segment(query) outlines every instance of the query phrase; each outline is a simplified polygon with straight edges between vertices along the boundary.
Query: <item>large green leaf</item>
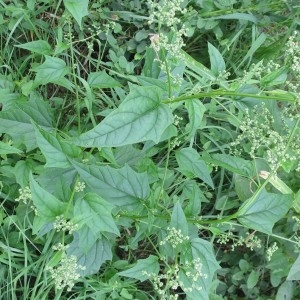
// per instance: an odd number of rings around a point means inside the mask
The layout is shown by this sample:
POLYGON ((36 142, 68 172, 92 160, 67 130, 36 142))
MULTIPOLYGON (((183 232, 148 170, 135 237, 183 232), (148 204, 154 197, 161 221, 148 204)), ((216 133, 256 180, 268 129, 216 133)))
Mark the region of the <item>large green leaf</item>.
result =
POLYGON ((111 214, 111 209, 112 211, 113 206, 95 193, 87 193, 80 201, 76 201, 74 208, 74 212, 75 216, 77 222, 81 223, 90 228, 90 229, 95 235, 100 232, 110 232, 119 235, 119 231, 117 227, 111 214))
POLYGON ((64 4, 65 6, 74 18, 80 27, 81 30, 82 28, 82 19, 83 17, 88 15, 88 5, 89 1, 87 0, 64 0, 64 4))
POLYGON ((157 256, 150 255, 148 258, 144 259, 140 259, 138 260, 136 265, 133 267, 125 271, 119 272, 118 274, 122 276, 138 279, 138 280, 143 281, 149 279, 148 273, 149 274, 158 274, 159 270, 159 265, 157 256), (146 272, 147 274, 144 273, 146 272))
POLYGON ((108 166, 89 166, 78 163, 72 162, 74 166, 80 175, 82 180, 96 193, 111 203, 117 206, 126 206, 139 204, 141 200, 147 198, 150 192, 148 180, 146 173, 137 173, 128 166, 126 166, 120 169, 115 169, 108 166))
POLYGON ((49 220, 54 220, 56 216, 63 214, 67 207, 67 203, 64 203, 45 190, 41 187, 38 184, 34 179, 32 175, 30 175, 30 188, 32 195, 32 200, 38 212, 39 216, 43 217, 49 220))
POLYGON ((240 223, 248 227, 268 234, 272 234, 272 229, 275 223, 283 217, 287 212, 291 208, 293 200, 293 195, 289 194, 282 195, 267 192, 263 189, 258 195, 254 194, 255 199, 251 198, 245 202, 245 203, 241 208, 238 213, 238 219, 240 223))
POLYGON ((29 101, 18 101, 13 104, 9 109, 0 112, 0 133, 5 133, 9 134, 13 141, 14 146, 17 147, 21 144, 25 145, 28 151, 33 150, 36 146, 36 141, 35 132, 33 127, 31 121, 32 120, 41 126, 45 129, 50 130, 52 127, 52 112, 48 104, 42 98, 35 94, 31 94, 29 101))
POLYGON ((20 45, 16 45, 16 47, 18 47, 24 49, 43 55, 50 55, 52 51, 50 44, 46 41, 42 40, 38 40, 34 41, 26 43, 20 45))
POLYGON ((59 58, 46 55, 45 56, 45 62, 42 64, 32 69, 36 72, 35 80, 35 84, 38 85, 44 85, 50 82, 55 83, 64 79, 64 76, 70 72, 68 67, 66 65, 65 61, 59 58))
POLYGON ((75 232, 73 241, 69 245, 67 252, 68 255, 75 255, 77 258, 77 263, 80 265, 85 266, 85 270, 78 270, 81 276, 85 276, 94 274, 98 272, 102 264, 107 260, 112 260, 112 253, 111 249, 113 241, 109 240, 103 236, 100 237, 95 241, 87 252, 83 250, 84 245, 81 244, 82 240, 79 237, 78 233, 75 232))
POLYGON ((105 71, 100 71, 102 72, 91 72, 88 76, 88 77, 87 81, 90 86, 90 87, 95 88, 101 88, 99 89, 106 88, 112 88, 121 86, 121 84, 116 80, 112 77, 108 75, 105 71))
POLYGON ((214 188, 214 185, 211 178, 210 173, 206 164, 201 158, 197 151, 191 148, 184 148, 179 151, 176 152, 176 159, 178 163, 179 167, 178 169, 181 173, 187 177, 192 178, 197 177, 213 188, 214 188))
POLYGON ((153 87, 140 87, 132 90, 117 109, 111 113, 97 126, 91 130, 83 134, 73 141, 74 144, 86 147, 114 147, 136 143, 144 141, 151 140, 157 143, 160 141, 160 138, 164 131, 172 122, 172 115, 168 106, 161 103, 162 93, 160 89, 153 87))
MULTIPOLYGON (((205 300, 209 300, 209 294, 215 271, 220 268, 219 264, 216 260, 211 243, 202 239, 198 238, 191 239, 192 255, 191 260, 195 261, 199 260, 202 265, 201 272, 204 276, 201 276, 195 281, 188 277, 183 270, 180 271, 179 276, 180 281, 183 283, 181 287, 184 291, 188 297, 188 299, 195 300, 201 299, 205 300), (198 290, 192 287, 195 286, 199 288, 198 290)), ((194 270, 193 268, 187 271, 193 272, 194 270)))
POLYGON ((61 139, 48 132, 47 132, 37 125, 34 125, 35 130, 36 134, 36 138, 38 146, 42 152, 45 157, 47 162, 45 166, 46 167, 69 168, 71 165, 69 161, 69 158, 77 158, 80 156, 81 150, 78 148, 76 146, 64 143, 61 139))

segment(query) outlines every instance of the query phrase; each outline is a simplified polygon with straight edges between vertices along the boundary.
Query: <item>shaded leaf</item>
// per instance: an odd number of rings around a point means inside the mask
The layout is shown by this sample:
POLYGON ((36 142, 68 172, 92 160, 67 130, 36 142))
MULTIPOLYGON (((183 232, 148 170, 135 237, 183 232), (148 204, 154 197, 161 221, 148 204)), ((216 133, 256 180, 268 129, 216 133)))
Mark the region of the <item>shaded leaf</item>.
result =
POLYGON ((213 188, 214 188, 214 185, 211 178, 210 173, 206 164, 201 158, 197 151, 191 148, 184 148, 179 151, 176 152, 176 159, 178 163, 179 166, 178 170, 184 175, 189 178, 192 178, 197 177, 213 188))
POLYGON ((287 280, 300 280, 300 254, 292 266, 287 277, 287 280))
POLYGON ((30 175, 30 188, 32 195, 32 200, 34 204, 37 209, 39 216, 46 218, 48 220, 54 220, 56 216, 62 215, 66 209, 67 208, 67 204, 59 200, 51 194, 38 185, 38 184, 34 179, 32 175, 30 175))
POLYGON ((8 144, 0 141, 0 155, 7 154, 18 154, 22 153, 22 151, 15 147, 11 146, 8 144))
POLYGON ((69 245, 67 252, 68 256, 75 255, 77 258, 77 264, 85 267, 85 270, 80 270, 76 271, 82 276, 85 276, 94 274, 98 272, 102 264, 107 260, 112 260, 112 253, 111 249, 112 245, 112 241, 109 241, 106 237, 102 236, 96 240, 87 252, 83 251, 82 246, 80 243, 79 236, 77 233, 74 233, 74 237, 73 241, 69 245))
POLYGON ((150 278, 147 274, 157 274, 158 274, 159 270, 159 265, 157 256, 150 255, 148 258, 144 259, 139 259, 134 267, 124 271, 117 273, 122 276, 138 279, 142 282, 150 278), (146 271, 147 273, 146 275, 145 273, 146 271))
POLYGON ((34 94, 32 94, 29 101, 18 101, 13 104, 9 109, 4 111, 0 111, 0 133, 6 133, 10 135, 13 141, 14 146, 18 147, 19 145, 24 144, 29 152, 36 147, 36 141, 35 132, 33 127, 31 121, 32 120, 37 123, 45 129, 51 130, 52 126, 52 112, 48 104, 39 97, 34 94))

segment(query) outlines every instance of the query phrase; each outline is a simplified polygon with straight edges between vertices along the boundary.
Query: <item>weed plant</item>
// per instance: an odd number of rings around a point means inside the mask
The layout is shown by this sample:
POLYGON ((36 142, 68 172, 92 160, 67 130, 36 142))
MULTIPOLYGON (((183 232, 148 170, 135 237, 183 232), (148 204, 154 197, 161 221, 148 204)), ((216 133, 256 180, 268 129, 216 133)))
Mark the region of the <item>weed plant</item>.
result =
POLYGON ((299 2, 290 0, 245 1, 229 0, 138 0, 134 1, 98 0, 2 0, 0 4, 0 262, 0 300, 41 300, 94 299, 98 300, 247 299, 300 299, 299 283, 300 277, 300 125, 300 67, 299 2))

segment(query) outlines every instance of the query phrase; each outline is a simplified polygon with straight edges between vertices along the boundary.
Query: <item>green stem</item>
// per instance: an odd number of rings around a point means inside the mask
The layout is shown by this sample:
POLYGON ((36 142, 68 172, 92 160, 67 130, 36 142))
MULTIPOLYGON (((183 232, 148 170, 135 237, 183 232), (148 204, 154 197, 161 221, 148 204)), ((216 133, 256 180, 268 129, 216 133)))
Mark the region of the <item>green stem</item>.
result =
MULTIPOLYGON (((279 95, 281 96, 258 95, 256 94, 242 93, 234 91, 223 90, 219 89, 221 90, 216 90, 208 92, 203 92, 191 95, 187 95, 172 99, 163 100, 162 103, 168 104, 178 102, 195 99, 196 98, 208 98, 215 97, 226 96, 243 97, 241 98, 249 97, 259 99, 271 100, 284 101, 294 102, 296 98, 291 94, 288 93, 284 94, 279 95)), ((264 92, 267 93, 269 92, 264 92)))

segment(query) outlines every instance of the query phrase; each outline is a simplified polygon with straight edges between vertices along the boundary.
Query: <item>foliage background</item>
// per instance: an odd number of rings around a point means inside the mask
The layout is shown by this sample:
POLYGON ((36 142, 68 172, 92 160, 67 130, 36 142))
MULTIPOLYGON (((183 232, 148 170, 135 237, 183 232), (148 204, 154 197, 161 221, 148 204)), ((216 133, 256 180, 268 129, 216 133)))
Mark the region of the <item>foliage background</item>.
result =
POLYGON ((297 299, 299 295, 299 214, 300 210, 299 157, 299 89, 298 78, 300 73, 299 6, 297 1, 174 0, 170 1, 15 0, 0 2, 1 65, 0 74, 0 199, 0 299, 283 299, 297 299))

